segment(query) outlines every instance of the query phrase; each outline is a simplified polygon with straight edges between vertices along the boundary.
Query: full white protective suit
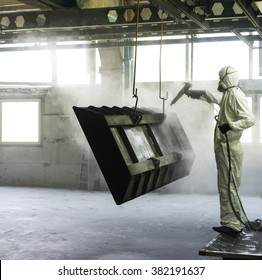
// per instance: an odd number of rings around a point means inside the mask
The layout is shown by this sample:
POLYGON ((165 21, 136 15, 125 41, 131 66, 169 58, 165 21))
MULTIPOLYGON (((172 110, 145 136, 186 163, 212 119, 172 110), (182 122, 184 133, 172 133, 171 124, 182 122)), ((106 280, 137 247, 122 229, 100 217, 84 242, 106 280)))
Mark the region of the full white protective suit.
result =
POLYGON ((241 183, 242 170, 243 152, 242 146, 240 140, 244 129, 251 127, 256 122, 253 114, 248 107, 246 96, 238 86, 239 79, 237 70, 229 66, 227 67, 223 67, 219 72, 219 77, 220 79, 218 89, 222 94, 221 98, 217 98, 206 90, 202 96, 209 102, 217 103, 220 107, 219 113, 216 119, 217 121, 214 134, 214 149, 217 168, 217 179, 220 204, 220 217, 222 227, 212 228, 217 231, 227 233, 234 236, 244 228, 247 221, 241 205, 241 202, 239 194, 239 187, 241 183), (229 143, 230 160, 228 154, 228 145, 229 143), (231 164, 231 171, 229 174, 229 167, 231 164), (229 165, 229 159, 231 163, 229 165))

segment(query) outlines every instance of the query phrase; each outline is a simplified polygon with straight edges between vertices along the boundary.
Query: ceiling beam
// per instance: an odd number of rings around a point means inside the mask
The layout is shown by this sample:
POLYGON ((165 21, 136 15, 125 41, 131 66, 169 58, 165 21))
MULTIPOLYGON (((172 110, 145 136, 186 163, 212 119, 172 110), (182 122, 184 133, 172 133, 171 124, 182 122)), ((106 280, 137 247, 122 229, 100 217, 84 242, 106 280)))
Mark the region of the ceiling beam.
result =
POLYGON ((3 3, 2 5, 0 2, 0 14, 9 13, 18 13, 22 11, 24 12, 28 12, 50 10, 50 7, 47 6, 43 4, 33 0, 20 0, 18 3, 18 1, 14 3, 8 4, 3 3))
POLYGON ((235 0, 235 1, 243 11, 253 25, 257 31, 260 37, 262 38, 262 34, 261 23, 252 7, 251 8, 252 1, 239 0, 235 0), (248 1, 249 3, 249 4, 247 3, 248 1))
POLYGON ((57 8, 66 7, 76 7, 77 5, 76 0, 39 0, 39 2, 41 2, 51 7, 57 8))
MULTIPOLYGON (((84 42, 77 44, 72 44, 68 43, 62 44, 54 44, 54 42, 50 42, 47 44, 36 44, 29 46, 22 46, 24 45, 17 46, 17 44, 10 44, 8 47, 0 46, 0 52, 25 51, 35 50, 68 49, 96 48, 119 47, 126 47, 135 46, 136 42, 133 40, 127 40, 125 41, 105 41, 97 42, 99 41, 88 42, 84 42)), ((173 44, 184 44, 192 42, 190 38, 184 38, 182 39, 165 39, 161 41, 159 39, 153 40, 146 40, 138 41, 138 46, 158 45, 162 44, 166 45, 173 44)), ((221 42, 234 42, 240 40, 236 36, 224 37, 219 36, 217 37, 212 37, 194 38, 194 43, 200 43, 221 42)), ((258 35, 247 35, 242 38, 247 41, 251 41, 258 40, 258 35)), ((254 49, 258 49, 260 47, 254 47, 254 49)))
POLYGON ((247 37, 242 35, 238 30, 234 29, 232 29, 232 31, 237 37, 238 38, 245 43, 252 49, 255 47, 253 45, 254 41, 249 41, 251 40, 247 39, 247 37))
POLYGON ((209 23, 205 21, 203 17, 202 17, 196 13, 194 11, 193 7, 189 6, 182 2, 178 0, 153 0, 152 2, 156 4, 162 9, 169 13, 175 17, 179 16, 181 20, 181 14, 184 14, 197 25, 203 29, 204 30, 208 30, 210 26, 209 27, 209 23))
POLYGON ((20 2, 28 6, 34 7, 40 10, 41 9, 47 9, 50 8, 42 3, 41 2, 43 1, 27 0, 20 0, 20 2))
MULTIPOLYGON (((5 44, 15 42, 32 42, 30 41, 42 42, 76 40, 76 41, 109 40, 121 40, 134 39, 136 35, 136 17, 137 9, 135 6, 119 7, 113 7, 117 15, 114 22, 110 22, 109 13, 112 8, 88 9, 69 8, 67 9, 53 9, 47 6, 48 11, 21 12, 17 15, 9 12, 5 13, 0 13, 0 44, 5 44), (127 12, 132 12, 134 16, 130 19, 126 17, 127 12)), ((180 35, 203 34, 209 34, 224 33, 230 33, 237 29, 235 33, 240 39, 242 32, 254 32, 256 30, 250 20, 242 13, 238 20, 232 20, 233 14, 222 20, 209 20, 209 30, 204 30, 199 26, 188 20, 176 20, 168 14, 167 18, 163 18, 163 35, 168 37, 180 35)), ((162 21, 159 14, 159 7, 150 5, 140 7, 139 16, 139 37, 156 37, 161 35, 161 25, 162 21), (143 18, 143 13, 144 9, 149 10, 150 17, 143 18)), ((176 11, 181 17, 180 12, 176 11)), ((168 3, 164 0, 163 3, 168 3)))
POLYGON ((53 8, 61 8, 62 6, 58 4, 53 2, 54 1, 46 0, 40 0, 38 1, 49 6, 53 8))

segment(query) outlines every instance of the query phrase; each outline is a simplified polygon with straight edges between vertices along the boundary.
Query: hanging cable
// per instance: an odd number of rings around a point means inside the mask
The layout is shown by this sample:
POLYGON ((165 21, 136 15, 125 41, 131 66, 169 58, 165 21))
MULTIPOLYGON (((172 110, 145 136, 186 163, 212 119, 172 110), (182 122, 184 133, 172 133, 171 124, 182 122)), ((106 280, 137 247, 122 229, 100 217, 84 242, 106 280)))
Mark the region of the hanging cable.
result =
POLYGON ((163 37, 163 33, 164 29, 163 18, 164 11, 162 11, 161 16, 161 22, 160 39, 160 46, 159 63, 159 97, 163 102, 163 106, 162 110, 164 115, 165 109, 165 102, 168 98, 168 92, 167 92, 165 97, 162 96, 162 55, 163 37))
POLYGON ((239 221, 239 222, 245 226, 247 230, 254 232, 262 231, 262 221, 261 219, 257 219, 254 221, 250 221, 248 218, 240 198, 239 194, 234 178, 232 174, 232 170, 231 155, 230 146, 228 138, 227 133, 225 133, 227 148, 228 159, 229 163, 228 174, 228 194, 230 202, 231 207, 235 215, 239 221), (231 188, 231 179, 232 177, 232 181, 236 194, 237 194, 237 198, 239 202, 240 207, 239 211, 242 211, 243 215, 246 220, 244 222, 243 220, 240 213, 235 209, 232 197, 231 188))
POLYGON ((135 112, 136 112, 138 100, 137 90, 136 85, 136 72, 137 60, 137 56, 138 38, 138 32, 139 18, 140 2, 141 1, 137 0, 137 8, 136 25, 136 36, 135 47, 134 60, 134 64, 133 81, 133 98, 136 98, 135 108, 135 112))
MULTIPOLYGON (((228 163, 228 184, 227 188, 229 200, 232 210, 237 219, 239 220, 240 224, 244 225, 247 229, 253 232, 262 231, 262 220, 260 219, 256 219, 255 221, 251 221, 249 220, 245 211, 243 205, 239 196, 238 189, 232 173, 232 162, 230 145, 227 133, 225 133, 226 145, 227 149, 228 163), (240 208, 238 212, 234 205, 231 190, 231 182, 237 195, 237 200, 238 198, 240 208), (240 213, 242 210, 245 220, 243 220, 240 213), (232 177, 232 182, 231 180, 232 177)), ((218 117, 216 114, 215 118, 216 122, 219 122, 218 117)))

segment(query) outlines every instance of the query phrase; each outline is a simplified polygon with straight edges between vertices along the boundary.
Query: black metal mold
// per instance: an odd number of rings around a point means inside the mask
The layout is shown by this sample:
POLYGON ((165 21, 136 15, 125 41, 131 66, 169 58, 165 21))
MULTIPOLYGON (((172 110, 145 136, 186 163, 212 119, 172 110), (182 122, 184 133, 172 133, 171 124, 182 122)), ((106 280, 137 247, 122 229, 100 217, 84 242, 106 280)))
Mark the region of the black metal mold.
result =
POLYGON ((175 113, 166 119, 163 114, 143 109, 136 109, 125 107, 96 107, 92 106, 86 107, 78 107, 74 106, 73 109, 92 150, 115 201, 119 205, 155 189, 164 186, 189 174, 195 158, 195 154, 185 133, 175 113), (141 116, 138 123, 134 121, 136 113, 141 116))

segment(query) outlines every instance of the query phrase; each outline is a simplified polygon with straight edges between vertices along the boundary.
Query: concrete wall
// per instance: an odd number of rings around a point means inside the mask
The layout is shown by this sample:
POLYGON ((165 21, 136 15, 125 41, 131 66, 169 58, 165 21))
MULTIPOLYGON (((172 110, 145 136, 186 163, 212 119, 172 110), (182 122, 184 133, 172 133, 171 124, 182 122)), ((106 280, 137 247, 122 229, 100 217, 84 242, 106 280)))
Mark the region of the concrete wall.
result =
POLYGON ((122 105, 122 99, 117 96, 116 100, 112 100, 112 93, 110 93, 110 99, 106 100, 106 92, 102 91, 100 86, 95 87, 81 86, 71 86, 73 87, 60 88, 56 87, 44 91, 40 90, 35 94, 36 89, 31 89, 29 93, 23 94, 23 90, 17 89, 14 92, 2 93, 2 98, 7 98, 19 96, 19 98, 26 98, 33 96, 42 100, 42 143, 38 146, 0 146, 0 184, 2 185, 60 187, 65 188, 80 188, 78 187, 93 189, 107 189, 105 182, 98 167, 78 122, 72 110, 72 106, 87 106, 92 105, 99 106, 106 105, 111 106, 115 104, 122 105), (86 166, 86 162, 88 156, 88 163, 86 166))
MULTIPOLYGON (((73 105, 84 107, 91 105, 98 106, 134 106, 135 102, 130 89, 124 93, 121 87, 122 82, 121 78, 110 81, 104 77, 107 84, 101 85, 56 87, 44 91, 32 89, 27 92, 18 89, 13 92, 2 93, 0 98, 15 97, 33 97, 42 99, 42 142, 40 146, 0 146, 0 185, 34 186, 70 188, 74 189, 85 188, 92 190, 107 190, 107 186, 72 109, 73 105)), ((169 106, 172 99, 183 85, 183 81, 171 83, 162 83, 163 92, 169 91, 169 99, 166 105, 166 115, 176 112, 196 153, 196 160, 189 175, 161 189, 166 192, 208 193, 217 193, 216 184, 216 169, 213 151, 213 129, 214 125, 213 114, 213 107, 205 103, 190 99, 184 96, 173 106, 169 106)), ((262 191, 260 185, 261 179, 262 153, 261 143, 244 144, 245 156, 243 170, 242 189, 243 193, 261 196, 262 191)), ((139 100, 138 106, 162 111, 162 102, 158 96, 158 83, 137 84, 139 100)), ((253 82, 244 81, 243 86, 245 91, 257 90, 262 86, 258 83, 255 87, 253 82)), ((204 83, 205 88, 209 90, 216 90, 217 81, 204 83)), ((203 89, 203 83, 194 83, 195 88, 203 89)), ((118 76, 122 78, 122 73, 117 69, 118 76)))

